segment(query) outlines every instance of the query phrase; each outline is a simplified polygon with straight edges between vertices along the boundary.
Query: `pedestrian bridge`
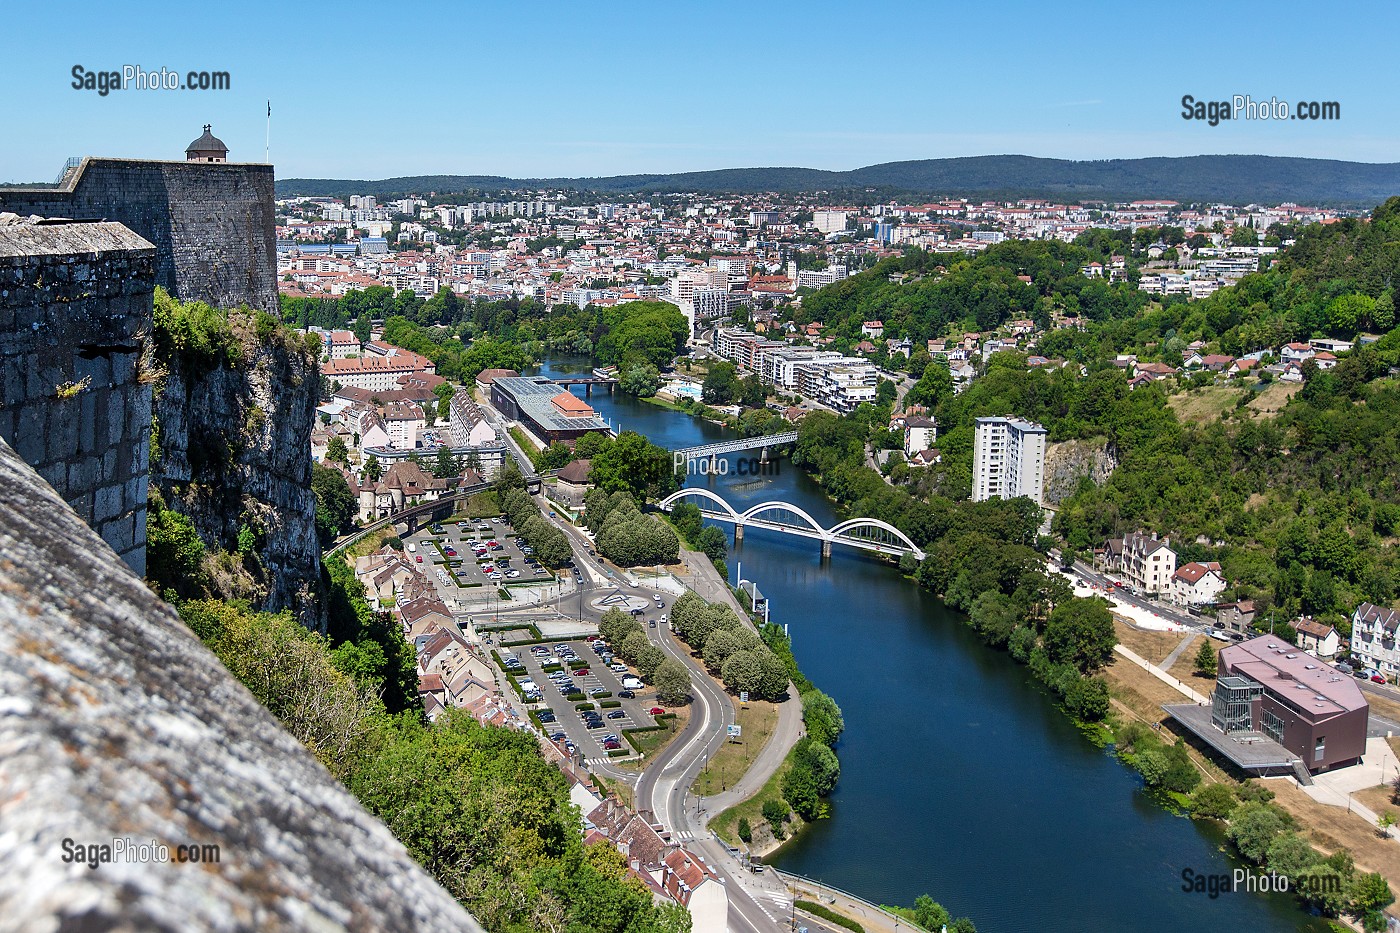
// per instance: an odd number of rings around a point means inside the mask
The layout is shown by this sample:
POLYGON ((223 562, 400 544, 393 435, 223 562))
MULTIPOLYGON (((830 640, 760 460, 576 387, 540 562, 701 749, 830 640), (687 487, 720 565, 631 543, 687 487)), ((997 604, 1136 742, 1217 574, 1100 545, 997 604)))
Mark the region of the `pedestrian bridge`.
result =
POLYGON ((761 528, 822 541, 822 556, 829 556, 833 542, 880 554, 898 556, 908 553, 921 561, 926 554, 902 531, 883 521, 871 518, 850 518, 827 529, 799 507, 788 502, 772 501, 760 503, 740 513, 720 496, 704 488, 685 488, 662 500, 658 507, 669 512, 679 502, 692 499, 705 517, 735 525, 735 542, 742 541, 745 527, 761 528))
POLYGON ((799 437, 796 431, 743 438, 686 448, 678 449, 672 453, 689 458, 705 458, 725 455, 750 450, 766 450, 771 447, 795 443, 799 437))

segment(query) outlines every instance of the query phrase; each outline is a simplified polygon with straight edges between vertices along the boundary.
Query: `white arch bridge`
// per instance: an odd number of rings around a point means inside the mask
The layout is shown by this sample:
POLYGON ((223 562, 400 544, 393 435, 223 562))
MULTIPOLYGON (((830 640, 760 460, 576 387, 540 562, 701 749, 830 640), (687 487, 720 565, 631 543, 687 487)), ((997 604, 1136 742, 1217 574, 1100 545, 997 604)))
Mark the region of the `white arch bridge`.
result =
POLYGON ((758 504, 741 513, 720 496, 704 488, 684 488, 661 501, 658 508, 669 512, 679 502, 693 498, 705 517, 734 525, 736 542, 741 541, 745 527, 761 528, 822 541, 822 556, 829 556, 833 542, 881 554, 897 556, 909 553, 921 561, 925 555, 906 534, 888 523, 872 518, 847 519, 829 528, 824 527, 800 507, 783 501, 769 501, 758 504))

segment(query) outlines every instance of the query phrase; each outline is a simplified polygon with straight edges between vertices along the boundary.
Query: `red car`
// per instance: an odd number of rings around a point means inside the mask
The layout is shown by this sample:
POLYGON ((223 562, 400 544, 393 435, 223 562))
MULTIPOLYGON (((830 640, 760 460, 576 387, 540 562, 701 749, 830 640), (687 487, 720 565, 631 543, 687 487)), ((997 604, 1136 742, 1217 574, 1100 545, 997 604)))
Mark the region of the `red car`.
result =
POLYGON ((415 555, 415 561, 418 563, 422 563, 423 561, 422 555, 415 555))
POLYGON ((1387 684, 1388 682, 1384 676, 1378 673, 1372 675, 1370 679, 1373 683, 1382 684, 1387 684))
POLYGON ((666 709, 659 707, 653 707, 648 711, 652 715, 661 715, 666 713, 666 709))
POLYGON ((573 675, 576 677, 583 677, 589 675, 590 669, 586 667, 574 670, 573 675))

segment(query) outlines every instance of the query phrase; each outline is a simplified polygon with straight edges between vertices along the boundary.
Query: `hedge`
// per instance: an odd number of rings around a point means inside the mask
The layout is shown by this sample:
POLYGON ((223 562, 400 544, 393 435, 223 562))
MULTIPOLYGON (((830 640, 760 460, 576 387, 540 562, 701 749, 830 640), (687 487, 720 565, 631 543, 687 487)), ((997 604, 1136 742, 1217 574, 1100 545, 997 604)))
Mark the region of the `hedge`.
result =
POLYGON ((794 900, 795 908, 841 926, 856 933, 865 933, 863 926, 856 921, 839 914, 820 904, 804 900, 794 900))
POLYGON ((603 709, 612 709, 621 707, 621 701, 617 700, 603 700, 597 705, 603 709))
POLYGON ((618 749, 614 750, 610 750, 606 753, 609 758, 615 758, 627 756, 631 753, 624 749, 618 749))

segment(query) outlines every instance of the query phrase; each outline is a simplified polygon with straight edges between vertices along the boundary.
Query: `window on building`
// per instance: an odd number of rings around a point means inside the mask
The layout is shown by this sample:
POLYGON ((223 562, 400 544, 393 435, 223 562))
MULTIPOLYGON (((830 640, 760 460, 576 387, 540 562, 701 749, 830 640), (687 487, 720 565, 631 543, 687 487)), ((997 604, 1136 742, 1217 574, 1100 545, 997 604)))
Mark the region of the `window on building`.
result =
POLYGON ((1321 761, 1325 758, 1325 736, 1320 736, 1316 739, 1314 753, 1314 762, 1321 761))
POLYGON ((1284 725, 1283 720, 1268 709, 1263 712, 1263 721, 1262 726, 1265 734, 1276 741, 1282 742, 1282 738, 1284 725))

